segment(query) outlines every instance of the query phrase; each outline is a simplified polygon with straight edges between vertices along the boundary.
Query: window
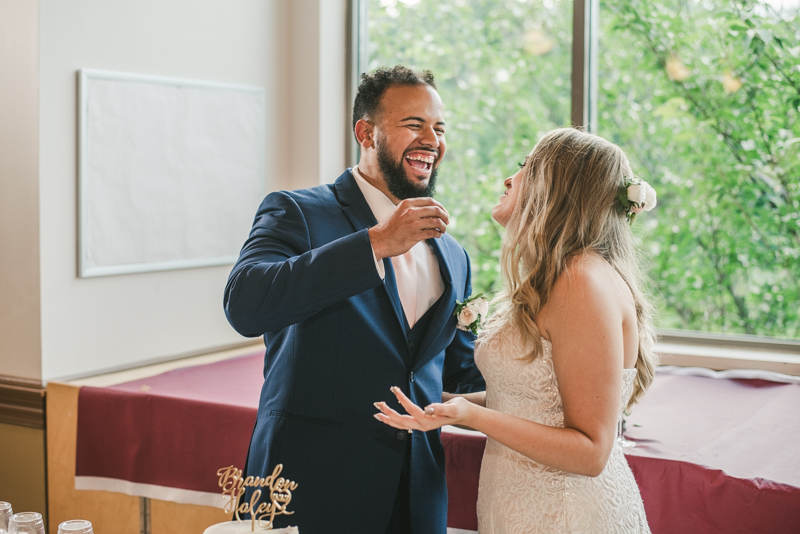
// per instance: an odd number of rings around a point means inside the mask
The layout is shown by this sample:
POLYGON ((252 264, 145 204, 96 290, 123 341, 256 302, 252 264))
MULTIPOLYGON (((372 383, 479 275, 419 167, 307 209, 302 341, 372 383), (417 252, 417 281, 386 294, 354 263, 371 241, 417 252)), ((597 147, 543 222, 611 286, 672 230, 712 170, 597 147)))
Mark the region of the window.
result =
POLYGON ((461 1, 457 0, 369 0, 367 7, 368 25, 368 72, 378 67, 402 64, 412 68, 432 70, 445 107, 448 152, 439 172, 436 197, 448 208, 452 222, 448 229, 468 251, 472 262, 474 293, 496 290, 501 284, 498 259, 501 228, 491 220, 490 212, 504 189, 502 181, 516 171, 516 166, 532 148, 540 135, 554 127, 569 124, 571 95, 572 1, 522 2, 518 0, 461 1))
POLYGON ((601 0, 597 133, 624 147, 641 177, 654 184, 660 194, 658 208, 641 220, 641 239, 650 264, 649 274, 658 289, 661 327, 800 339, 800 124, 797 113, 800 102, 800 55, 797 2, 732 2, 717 0, 601 0))
POLYGON ((440 171, 437 197, 447 206, 455 221, 450 230, 472 256, 475 292, 500 288, 497 258, 501 231, 488 215, 502 190, 502 182, 546 130, 571 124, 572 102, 573 40, 600 43, 585 58, 598 60, 590 68, 588 91, 578 87, 577 102, 586 101, 593 131, 620 145, 627 152, 638 175, 656 186, 660 205, 634 225, 646 257, 663 328, 800 339, 800 82, 800 0, 731 2, 720 0, 584 0, 574 6, 597 18, 573 37, 573 1, 547 0, 359 0, 366 17, 365 70, 398 63, 434 72, 446 108, 448 155, 440 171))

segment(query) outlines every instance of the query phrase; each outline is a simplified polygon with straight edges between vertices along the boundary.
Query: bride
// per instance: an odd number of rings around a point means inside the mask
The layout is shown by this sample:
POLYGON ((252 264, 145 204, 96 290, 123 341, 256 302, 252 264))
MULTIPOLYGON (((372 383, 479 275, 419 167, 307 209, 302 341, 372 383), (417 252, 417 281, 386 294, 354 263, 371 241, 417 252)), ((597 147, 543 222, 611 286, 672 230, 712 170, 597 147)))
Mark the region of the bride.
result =
POLYGON ((551 131, 537 145, 516 174, 505 180, 505 193, 491 214, 506 230, 500 259, 506 289, 498 299, 499 309, 486 324, 476 343, 475 360, 487 382, 486 392, 463 395, 443 394, 443 401, 420 409, 397 388, 391 389, 408 414, 400 414, 381 402, 376 418, 396 428, 429 431, 447 424, 467 426, 489 436, 481 467, 477 513, 481 534, 552 532, 650 532, 636 483, 619 445, 615 443, 617 423, 623 409, 636 403, 654 378, 652 307, 643 291, 630 224, 638 213, 655 205, 655 191, 634 177, 623 150, 599 137, 569 128, 551 131))

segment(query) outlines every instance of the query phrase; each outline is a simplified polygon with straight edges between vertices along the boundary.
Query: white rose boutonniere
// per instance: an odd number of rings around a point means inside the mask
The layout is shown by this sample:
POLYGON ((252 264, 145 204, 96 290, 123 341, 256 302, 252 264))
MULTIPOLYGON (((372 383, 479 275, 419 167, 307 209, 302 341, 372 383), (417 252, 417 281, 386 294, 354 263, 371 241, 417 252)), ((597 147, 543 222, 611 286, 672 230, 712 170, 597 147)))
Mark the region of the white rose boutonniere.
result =
POLYGON ((477 336, 478 329, 482 327, 482 323, 488 312, 489 305, 487 300, 482 298, 483 293, 466 298, 463 302, 457 301, 453 314, 457 319, 457 328, 464 331, 470 331, 477 336))

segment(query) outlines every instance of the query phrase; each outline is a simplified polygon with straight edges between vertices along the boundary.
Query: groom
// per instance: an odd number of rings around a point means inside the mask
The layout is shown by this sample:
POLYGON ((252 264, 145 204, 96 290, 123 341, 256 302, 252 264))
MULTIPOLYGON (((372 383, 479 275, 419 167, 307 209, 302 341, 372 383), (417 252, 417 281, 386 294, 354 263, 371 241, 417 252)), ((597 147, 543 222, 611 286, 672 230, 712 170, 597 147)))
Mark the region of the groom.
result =
POLYGON ((276 526, 297 525, 302 534, 446 533, 447 507, 444 454, 438 431, 428 433, 399 431, 374 420, 374 402, 391 398, 389 387, 398 385, 418 406, 440 401, 442 392, 463 393, 484 389, 484 382, 473 361, 473 334, 456 329, 455 303, 470 295, 470 266, 465 250, 446 232, 448 212, 432 197, 438 168, 446 150, 443 105, 429 71, 419 74, 400 66, 363 75, 354 104, 353 127, 361 152, 358 166, 344 172, 334 183, 309 189, 269 194, 259 207, 252 230, 229 277, 223 304, 230 324, 244 336, 263 336, 266 346, 263 387, 246 466, 246 475, 267 477, 279 463, 284 464, 282 475, 298 484, 288 509, 295 514, 276 518, 276 526))

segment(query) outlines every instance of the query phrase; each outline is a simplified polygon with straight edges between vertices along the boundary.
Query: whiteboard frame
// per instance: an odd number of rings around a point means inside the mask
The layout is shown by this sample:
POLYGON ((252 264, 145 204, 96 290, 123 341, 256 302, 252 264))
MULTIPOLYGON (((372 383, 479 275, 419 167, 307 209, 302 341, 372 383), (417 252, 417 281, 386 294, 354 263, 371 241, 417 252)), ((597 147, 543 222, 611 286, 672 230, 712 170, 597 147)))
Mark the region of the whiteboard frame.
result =
MULTIPOLYGON (((184 87, 233 90, 261 94, 266 100, 266 91, 263 87, 160 76, 91 69, 84 69, 77 70, 78 80, 78 246, 78 277, 85 278, 151 272, 226 265, 232 265, 237 261, 238 255, 163 261, 96 267, 88 267, 88 249, 86 232, 88 228, 88 190, 86 165, 88 161, 88 88, 90 79, 97 80, 121 80, 184 87)), ((263 141, 260 165, 261 174, 266 181, 266 137, 263 141)), ((262 123, 266 125, 266 101, 262 111, 262 123)))

